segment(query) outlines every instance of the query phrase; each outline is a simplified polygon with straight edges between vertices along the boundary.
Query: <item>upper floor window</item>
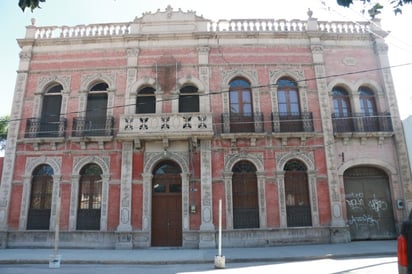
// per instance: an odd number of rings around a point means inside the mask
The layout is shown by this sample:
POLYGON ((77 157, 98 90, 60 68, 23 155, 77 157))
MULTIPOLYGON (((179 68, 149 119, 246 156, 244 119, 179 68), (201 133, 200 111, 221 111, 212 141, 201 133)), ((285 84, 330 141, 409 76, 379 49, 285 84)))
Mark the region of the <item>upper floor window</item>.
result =
POLYGON ((108 95, 107 93, 108 85, 105 83, 98 83, 92 86, 88 94, 87 100, 86 117, 86 126, 85 124, 86 131, 86 135, 92 136, 96 136, 105 135, 107 112, 108 95))
POLYGON ((361 113, 365 115, 366 116, 372 116, 376 115, 377 111, 375 97, 373 92, 370 88, 362 86, 359 89, 360 107, 361 113))
POLYGON ((242 78, 234 78, 230 83, 229 97, 230 111, 230 132, 254 132, 254 124, 251 86, 249 82, 242 78))
POLYGON ((138 91, 136 101, 136 113, 155 113, 156 111, 156 104, 155 89, 151 87, 144 87, 138 91))
POLYGON ((281 115, 299 115, 300 111, 300 107, 298 89, 296 82, 288 78, 282 78, 277 81, 277 85, 278 109, 281 115))
POLYGON ((194 86, 190 85, 186 86, 185 86, 180 89, 179 102, 179 112, 199 112, 199 101, 198 88, 194 86))
POLYGON ((344 89, 340 87, 334 87, 332 91, 334 112, 336 116, 342 117, 346 117, 351 116, 351 108, 349 96, 347 91, 344 89))
POLYGON ((57 137, 59 132, 59 126, 61 110, 62 99, 61 92, 63 89, 62 85, 56 84, 49 87, 44 94, 41 113, 40 122, 40 126, 39 130, 38 137, 57 137))

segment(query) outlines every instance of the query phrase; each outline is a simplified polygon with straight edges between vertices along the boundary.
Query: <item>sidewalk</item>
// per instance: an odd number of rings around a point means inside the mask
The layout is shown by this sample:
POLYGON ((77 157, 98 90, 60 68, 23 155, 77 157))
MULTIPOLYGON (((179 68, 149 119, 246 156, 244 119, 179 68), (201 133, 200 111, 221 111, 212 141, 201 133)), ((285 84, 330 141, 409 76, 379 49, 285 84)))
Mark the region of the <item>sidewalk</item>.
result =
MULTIPOLYGON (((358 257, 363 256, 396 256, 397 249, 395 240, 388 240, 386 241, 365 241, 340 244, 304 245, 281 246, 254 248, 222 248, 222 256, 225 256, 227 262, 252 262, 256 261, 263 262, 290 261, 297 261, 330 258, 358 257)), ((96 249, 62 249, 57 252, 61 257, 61 264, 181 264, 214 263, 214 258, 217 254, 217 249, 192 249, 170 248, 150 248, 146 249, 120 250, 96 249)), ((0 249, 0 264, 49 264, 49 255, 53 255, 53 249, 0 249)))

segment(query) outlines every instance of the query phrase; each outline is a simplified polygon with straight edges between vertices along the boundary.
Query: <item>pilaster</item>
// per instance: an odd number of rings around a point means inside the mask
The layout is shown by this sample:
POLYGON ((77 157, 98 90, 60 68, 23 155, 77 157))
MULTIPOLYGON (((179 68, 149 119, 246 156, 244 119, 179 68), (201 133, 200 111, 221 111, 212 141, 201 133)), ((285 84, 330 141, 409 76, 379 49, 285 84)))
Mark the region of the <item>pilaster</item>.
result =
POLYGON ((199 240, 199 248, 212 248, 216 246, 215 241, 215 228, 213 222, 213 207, 212 198, 213 194, 212 189, 212 173, 211 140, 200 140, 201 158, 201 220, 199 240))
POLYGON ((132 230, 131 221, 131 203, 132 181, 133 147, 133 142, 123 142, 122 147, 122 157, 121 176, 120 199, 120 205, 119 224, 117 228, 117 232, 124 232, 132 230))

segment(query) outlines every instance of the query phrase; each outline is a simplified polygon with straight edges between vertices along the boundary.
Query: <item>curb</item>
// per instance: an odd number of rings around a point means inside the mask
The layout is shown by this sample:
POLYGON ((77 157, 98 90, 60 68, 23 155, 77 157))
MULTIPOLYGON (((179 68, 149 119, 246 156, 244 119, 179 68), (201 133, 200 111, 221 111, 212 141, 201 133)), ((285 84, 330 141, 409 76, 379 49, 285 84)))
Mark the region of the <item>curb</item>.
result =
MULTIPOLYGON (((331 254, 315 256, 290 257, 280 257, 272 258, 274 257, 258 258, 226 258, 226 263, 240 263, 263 262, 290 262, 305 261, 327 259, 337 259, 359 257, 393 256, 396 256, 397 252, 376 252, 378 253, 350 254, 331 254)), ((152 265, 185 264, 205 264, 214 263, 214 258, 199 260, 201 259, 187 260, 161 261, 147 260, 107 260, 95 259, 97 260, 89 259, 66 259, 62 258, 61 263, 64 264, 109 264, 114 265, 118 264, 131 265, 152 265)), ((49 264, 49 259, 0 259, 0 265, 13 264, 49 264)))

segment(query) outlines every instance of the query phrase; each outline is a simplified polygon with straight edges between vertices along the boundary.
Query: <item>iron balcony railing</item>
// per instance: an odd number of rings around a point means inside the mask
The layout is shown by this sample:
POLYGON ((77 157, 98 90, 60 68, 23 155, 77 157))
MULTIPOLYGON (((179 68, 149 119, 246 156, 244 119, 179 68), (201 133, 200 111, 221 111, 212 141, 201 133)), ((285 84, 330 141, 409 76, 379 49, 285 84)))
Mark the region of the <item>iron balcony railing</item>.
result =
POLYGON ((26 123, 25 138, 52 138, 65 137, 65 135, 67 124, 67 119, 62 117, 58 120, 54 121, 40 118, 27 118, 26 123))
POLYGON ((334 132, 389 132, 393 131, 393 128, 390 113, 376 113, 372 115, 366 115, 363 113, 359 113, 343 114, 333 113, 332 116, 333 128, 334 132))
POLYGON ((221 116, 222 129, 222 133, 245 133, 247 132, 260 133, 264 132, 264 128, 263 124, 264 120, 262 112, 256 112, 254 113, 245 113, 241 114, 237 113, 223 113, 221 116))
POLYGON ((275 132, 313 132, 314 130, 313 121, 313 117, 311 112, 273 112, 272 115, 272 131, 275 132))
POLYGON ((114 119, 111 115, 106 117, 102 117, 97 119, 88 119, 84 117, 77 117, 73 118, 73 124, 72 135, 73 137, 108 136, 113 136, 114 119))

